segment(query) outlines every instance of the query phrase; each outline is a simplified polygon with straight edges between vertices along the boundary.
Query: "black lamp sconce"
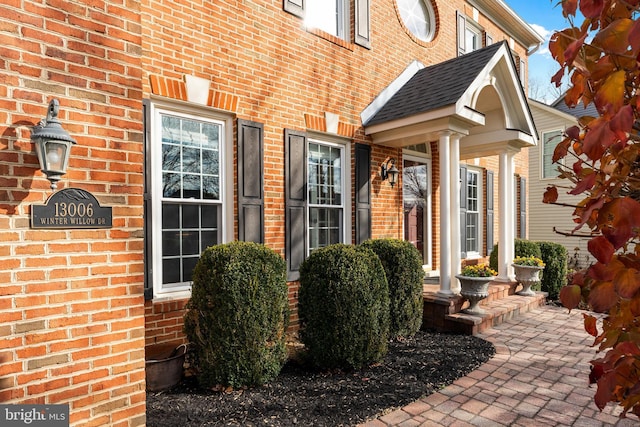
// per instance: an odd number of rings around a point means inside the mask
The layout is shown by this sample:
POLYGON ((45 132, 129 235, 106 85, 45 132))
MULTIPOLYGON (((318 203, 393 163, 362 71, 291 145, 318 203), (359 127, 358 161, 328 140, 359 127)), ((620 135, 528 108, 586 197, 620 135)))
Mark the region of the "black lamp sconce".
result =
POLYGON ((386 180, 388 179, 392 189, 396 183, 399 174, 399 170, 395 167, 396 160, 395 158, 391 158, 382 163, 380 167, 380 174, 382 181, 386 180))
POLYGON ((38 124, 32 128, 31 135, 31 141, 34 142, 41 169, 51 183, 51 189, 55 191, 57 187, 57 183, 65 173, 68 165, 71 148, 76 142, 67 131, 63 129, 60 122, 57 117, 59 112, 59 101, 56 99, 52 99, 49 104, 48 112, 46 118, 41 120, 38 124))

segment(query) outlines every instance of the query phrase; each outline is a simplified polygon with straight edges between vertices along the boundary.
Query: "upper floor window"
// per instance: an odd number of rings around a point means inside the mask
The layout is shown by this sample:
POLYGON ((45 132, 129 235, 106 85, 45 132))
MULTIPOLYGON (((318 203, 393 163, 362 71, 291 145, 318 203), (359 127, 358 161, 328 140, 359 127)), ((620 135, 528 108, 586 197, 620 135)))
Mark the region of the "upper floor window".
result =
POLYGON ((347 40, 349 37, 349 7, 348 0, 307 0, 305 18, 305 23, 308 28, 316 28, 326 32, 339 38, 347 40))
POLYGON ((474 21, 466 17, 466 16, 458 12, 457 17, 457 40, 458 56, 472 52, 493 43, 492 37, 488 34, 474 21))
POLYGON ((435 32, 435 15, 433 9, 429 0, 397 0, 397 7, 404 25, 415 37, 422 41, 428 42, 432 40, 435 32))
POLYGON ((541 158, 542 162, 542 178, 554 178, 558 176, 557 166, 552 161, 554 152, 556 147, 562 140, 563 131, 559 130, 547 132, 542 132, 542 154, 541 158))
POLYGON ((343 46, 342 41, 349 43, 353 42, 367 48, 371 48, 370 29, 370 0, 284 0, 284 10, 304 20, 304 25, 310 29, 318 29, 341 40, 330 40, 343 46), (351 25, 354 25, 353 39, 351 33, 351 25), (354 15, 350 16, 352 10, 354 15))

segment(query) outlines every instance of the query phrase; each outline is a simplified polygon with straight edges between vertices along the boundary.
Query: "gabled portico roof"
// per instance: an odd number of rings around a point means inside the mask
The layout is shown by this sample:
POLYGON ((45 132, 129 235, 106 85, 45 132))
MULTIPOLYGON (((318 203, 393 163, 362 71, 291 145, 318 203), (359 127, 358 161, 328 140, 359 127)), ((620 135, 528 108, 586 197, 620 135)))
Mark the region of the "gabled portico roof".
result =
MULTIPOLYGON (((536 132, 534 122, 507 43, 501 42, 456 58, 428 67, 414 62, 372 102, 361 114, 366 133, 378 144, 399 147, 428 141, 440 132, 447 131, 456 132, 468 138, 470 149, 480 155, 486 155, 496 151, 501 143, 517 148, 536 145, 536 132)), ((465 151, 464 137, 460 146, 463 154, 472 154, 465 151)))

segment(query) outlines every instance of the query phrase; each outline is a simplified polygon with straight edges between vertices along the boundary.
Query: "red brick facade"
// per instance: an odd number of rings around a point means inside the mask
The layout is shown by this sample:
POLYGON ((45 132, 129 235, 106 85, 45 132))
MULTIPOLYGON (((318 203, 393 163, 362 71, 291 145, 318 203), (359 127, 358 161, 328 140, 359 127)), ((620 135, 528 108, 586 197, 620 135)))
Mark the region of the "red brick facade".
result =
MULTIPOLYGON (((511 38, 463 0, 431 1, 438 21, 434 40, 425 44, 409 34, 399 18, 395 0, 370 0, 371 49, 353 43, 354 7, 351 1, 351 34, 346 41, 318 30, 305 30, 303 20, 283 10, 282 0, 225 2, 180 0, 64 1, 4 1, 0 13, 5 18, 0 25, 0 100, 0 242, 0 403, 68 403, 73 426, 140 426, 145 424, 144 344, 183 342, 182 321, 186 299, 158 298, 144 301, 145 257, 143 100, 157 96, 185 101, 184 75, 193 75, 211 82, 207 108, 238 118, 264 124, 264 242, 285 256, 284 129, 326 131, 325 112, 340 116, 337 135, 371 147, 371 237, 403 238, 402 185, 393 188, 379 178, 379 165, 392 156, 402 165, 403 150, 373 144, 363 129, 360 114, 414 59, 431 66, 456 56, 456 12, 478 17, 478 24, 492 34, 494 42, 511 38), (49 183, 40 171, 29 129, 45 116, 49 100, 60 99, 60 119, 64 127, 76 140, 68 170, 58 188, 78 187, 93 193, 103 206, 113 206, 113 228, 41 230, 30 228, 31 205, 44 204, 51 193, 49 183)), ((432 169, 432 230, 438 230, 439 215, 437 143, 431 143, 432 169)), ((527 150, 516 156, 516 173, 527 177, 527 150)), ((485 157, 474 165, 498 172, 498 157, 485 157)), ((297 324, 295 308, 297 282, 289 283, 293 326, 297 324)), ((440 241, 432 241, 432 266, 438 266, 440 241)), ((526 47, 513 42, 511 48, 526 62, 526 47)), ((237 219, 237 193, 230 198, 237 219)), ((238 238, 238 224, 235 220, 233 235, 238 238)), ((347 201, 355 218, 353 200, 347 201)))

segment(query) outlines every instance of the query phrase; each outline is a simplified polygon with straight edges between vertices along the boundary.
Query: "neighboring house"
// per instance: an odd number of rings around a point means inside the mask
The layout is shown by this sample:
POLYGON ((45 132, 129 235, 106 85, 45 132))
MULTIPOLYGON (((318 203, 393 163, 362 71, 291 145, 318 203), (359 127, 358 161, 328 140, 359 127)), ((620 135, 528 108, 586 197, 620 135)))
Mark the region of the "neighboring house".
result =
MULTIPOLYGON (((566 236, 572 233, 576 225, 573 221, 573 206, 582 200, 581 196, 569 195, 567 187, 572 184, 567 180, 559 178, 559 165, 552 161, 554 151, 558 143, 562 141, 565 130, 578 124, 578 118, 584 116, 597 116, 595 109, 591 104, 586 108, 579 106, 575 108, 568 108, 564 102, 564 97, 560 97, 551 106, 534 100, 528 100, 538 132, 539 146, 529 150, 529 176, 530 180, 529 191, 529 239, 537 241, 550 241, 559 243, 565 246, 568 252, 570 268, 579 268, 588 266, 593 259, 587 248, 589 229, 584 227, 577 231, 575 236, 566 236), (569 206, 546 204, 542 202, 546 188, 553 185, 558 185, 558 202, 569 206)), ((571 166, 571 158, 561 160, 571 166)))
POLYGON ((0 119, 4 124, 0 165, 4 178, 0 182, 1 266, 0 322, 2 371, 0 401, 14 403, 69 403, 72 425, 144 425, 144 345, 181 342, 183 309, 189 297, 192 269, 204 247, 237 239, 264 243, 286 258, 293 325, 295 329, 299 265, 312 250, 334 243, 359 243, 366 239, 390 237, 409 240, 422 252, 426 274, 439 277, 441 296, 454 295, 461 263, 483 261, 500 240, 499 280, 510 281, 514 236, 527 234, 528 149, 537 145, 537 134, 524 90, 528 56, 543 40, 501 0, 290 0, 219 2, 160 0, 43 2, 28 0, 1 6, 0 119), (61 124, 76 140, 69 167, 58 187, 89 190, 103 206, 113 206, 113 225, 103 229, 34 229, 29 220, 33 205, 43 204, 51 194, 30 141, 29 128, 45 116, 50 99, 59 98, 61 124), (396 186, 381 178, 382 168, 401 171, 396 186))

